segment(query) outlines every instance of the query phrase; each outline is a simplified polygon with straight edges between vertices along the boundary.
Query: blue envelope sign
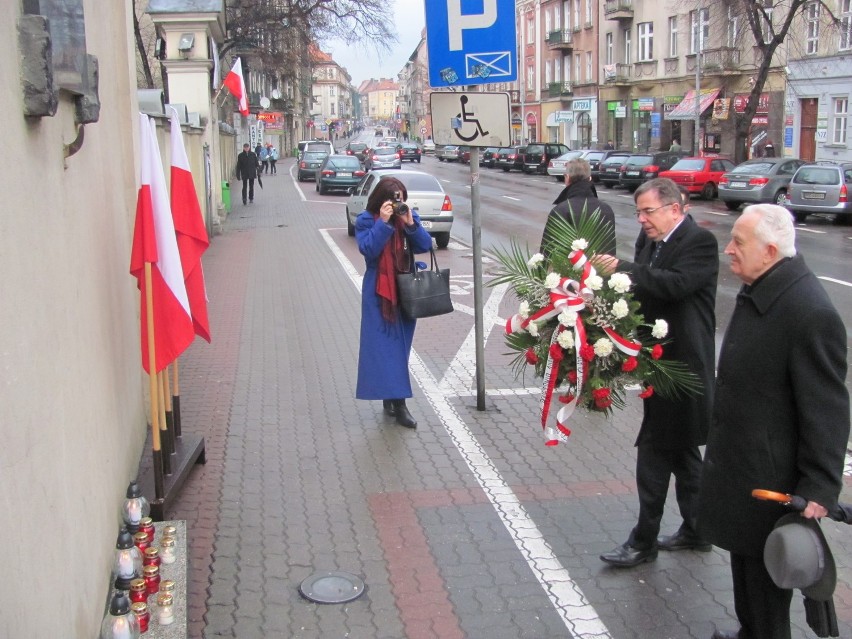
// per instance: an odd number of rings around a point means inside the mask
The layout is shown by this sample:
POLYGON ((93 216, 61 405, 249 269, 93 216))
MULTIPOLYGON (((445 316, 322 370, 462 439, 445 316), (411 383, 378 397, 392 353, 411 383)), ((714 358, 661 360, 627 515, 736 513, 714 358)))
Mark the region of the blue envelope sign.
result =
POLYGON ((426 13, 427 43, 429 58, 429 79, 431 87, 460 86, 513 81, 517 79, 517 50, 515 17, 515 0, 428 0, 425 4, 426 13))

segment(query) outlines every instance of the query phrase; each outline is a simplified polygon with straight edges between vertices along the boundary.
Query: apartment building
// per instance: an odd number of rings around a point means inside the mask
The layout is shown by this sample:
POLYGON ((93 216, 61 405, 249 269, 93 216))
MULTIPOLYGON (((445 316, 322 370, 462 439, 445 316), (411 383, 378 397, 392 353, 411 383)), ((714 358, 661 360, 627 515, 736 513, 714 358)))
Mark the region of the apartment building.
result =
POLYGON ((312 52, 313 71, 312 76, 312 87, 313 103, 311 114, 314 125, 314 137, 329 139, 342 133, 351 127, 352 107, 350 88, 351 78, 347 71, 343 68, 328 54, 316 48, 312 52))

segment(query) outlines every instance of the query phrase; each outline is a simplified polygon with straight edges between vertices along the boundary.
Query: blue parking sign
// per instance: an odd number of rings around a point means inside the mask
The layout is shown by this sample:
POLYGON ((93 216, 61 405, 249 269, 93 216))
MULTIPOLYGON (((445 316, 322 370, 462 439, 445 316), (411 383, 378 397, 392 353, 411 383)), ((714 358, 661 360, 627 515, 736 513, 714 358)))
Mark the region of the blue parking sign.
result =
POLYGON ((462 86, 513 81, 517 79, 517 49, 514 0, 425 0, 425 10, 429 64, 429 79, 431 87, 462 86))

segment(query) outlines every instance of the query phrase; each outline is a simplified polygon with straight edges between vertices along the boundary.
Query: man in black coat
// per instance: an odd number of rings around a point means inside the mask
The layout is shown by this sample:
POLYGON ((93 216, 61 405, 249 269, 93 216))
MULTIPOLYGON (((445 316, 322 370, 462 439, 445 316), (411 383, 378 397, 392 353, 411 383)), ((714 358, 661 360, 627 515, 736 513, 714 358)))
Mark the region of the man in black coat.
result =
POLYGON ((554 201, 554 207, 549 214, 542 238, 540 252, 545 255, 549 255, 549 245, 552 240, 554 217, 560 217, 576 224, 579 217, 584 211, 590 215, 597 210, 602 220, 610 229, 610 240, 605 248, 606 252, 614 255, 616 250, 615 219, 613 211, 609 205, 598 199, 596 190, 591 179, 589 162, 581 158, 574 158, 567 163, 564 178, 566 186, 554 201))
POLYGON ((778 588, 771 579, 762 560, 765 542, 778 519, 788 512, 778 503, 757 501, 750 494, 757 488, 801 496, 808 501, 803 517, 823 517, 836 506, 841 487, 845 453, 850 427, 849 396, 845 384, 847 368, 847 331, 826 292, 795 249, 795 233, 789 212, 781 206, 762 204, 747 207, 733 226, 732 239, 724 251, 731 259, 731 271, 743 281, 720 352, 712 422, 705 457, 699 506, 699 530, 710 542, 730 551, 735 608, 742 629, 732 633, 717 630, 713 639, 789 639, 791 591, 778 588))
POLYGON ((247 143, 243 145, 243 150, 238 156, 237 160, 236 173, 237 179, 242 181, 242 200, 245 206, 249 202, 253 203, 254 191, 254 181, 257 177, 258 165, 258 159, 256 154, 250 150, 250 145, 247 143))
POLYGON ((644 183, 634 193, 637 218, 646 237, 645 243, 638 243, 634 262, 620 261, 611 256, 597 256, 594 263, 605 272, 617 271, 628 273, 635 285, 634 293, 646 323, 651 324, 660 319, 667 321, 669 343, 664 347, 666 358, 682 362, 699 377, 703 386, 702 393, 671 400, 655 394, 644 400, 643 420, 636 442, 637 450, 636 477, 640 508, 638 522, 624 544, 600 556, 603 561, 619 567, 629 567, 655 560, 659 549, 709 551, 712 547, 697 533, 698 495, 702 462, 699 447, 706 443, 712 400, 715 354, 715 298, 719 263, 718 244, 712 233, 696 224, 683 210, 683 201, 677 185, 669 179, 657 178, 644 183), (671 475, 675 477, 676 496, 683 522, 676 534, 657 539, 671 475))

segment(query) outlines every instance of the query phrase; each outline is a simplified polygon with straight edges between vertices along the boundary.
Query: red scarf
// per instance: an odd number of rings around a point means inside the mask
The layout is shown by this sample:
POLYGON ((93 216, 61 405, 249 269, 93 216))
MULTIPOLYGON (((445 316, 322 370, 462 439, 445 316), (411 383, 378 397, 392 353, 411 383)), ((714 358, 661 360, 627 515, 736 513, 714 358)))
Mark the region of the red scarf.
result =
MULTIPOLYGON (((395 322, 397 317, 398 298, 397 294, 396 273, 401 272, 406 272, 409 268, 404 237, 404 220, 399 216, 394 215, 391 219, 395 231, 384 247, 378 261, 376 287, 376 293, 380 299, 383 318, 389 322, 395 322)), ((379 215, 374 215, 374 222, 379 219, 379 215)))

